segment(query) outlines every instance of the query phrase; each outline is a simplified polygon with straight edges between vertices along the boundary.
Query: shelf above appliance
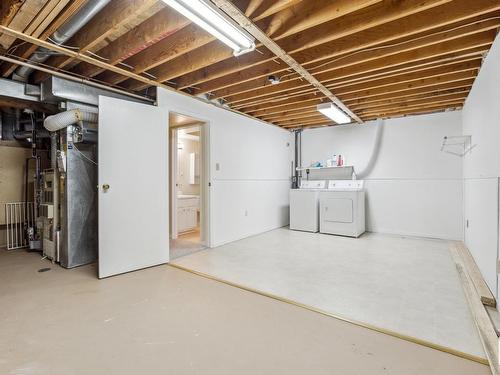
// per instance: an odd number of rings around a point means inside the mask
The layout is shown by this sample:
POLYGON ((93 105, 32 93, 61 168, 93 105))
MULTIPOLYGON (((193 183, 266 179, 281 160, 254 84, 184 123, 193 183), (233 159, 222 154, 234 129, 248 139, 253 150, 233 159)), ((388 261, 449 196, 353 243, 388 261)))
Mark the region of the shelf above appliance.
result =
POLYGON ((296 170, 298 171, 315 170, 319 170, 338 169, 350 169, 354 170, 354 167, 352 166, 331 166, 329 167, 297 167, 296 170))

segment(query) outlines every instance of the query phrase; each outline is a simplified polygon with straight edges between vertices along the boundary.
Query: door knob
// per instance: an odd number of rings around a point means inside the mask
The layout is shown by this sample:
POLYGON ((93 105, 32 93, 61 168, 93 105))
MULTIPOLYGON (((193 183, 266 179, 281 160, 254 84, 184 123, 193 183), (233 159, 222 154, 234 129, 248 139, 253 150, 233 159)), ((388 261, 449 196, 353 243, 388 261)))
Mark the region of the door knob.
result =
POLYGON ((110 185, 108 184, 103 184, 102 187, 104 191, 107 191, 110 187, 110 185))

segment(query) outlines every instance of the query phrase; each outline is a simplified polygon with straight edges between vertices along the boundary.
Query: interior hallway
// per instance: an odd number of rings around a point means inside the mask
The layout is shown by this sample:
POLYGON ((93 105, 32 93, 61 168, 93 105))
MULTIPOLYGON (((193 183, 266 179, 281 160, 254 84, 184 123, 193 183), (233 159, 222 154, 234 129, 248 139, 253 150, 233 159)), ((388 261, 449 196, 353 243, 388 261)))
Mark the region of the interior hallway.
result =
POLYGON ((179 234, 177 239, 170 239, 169 242, 170 260, 172 260, 198 252, 206 248, 206 246, 201 243, 201 234, 200 229, 198 226, 195 230, 184 233, 179 234))
POLYGON ((102 280, 96 279, 96 265, 67 270, 40 259, 38 254, 0 251, 0 297, 2 301, 0 314, 0 374, 86 375, 91 374, 228 374, 343 374, 395 374, 399 375, 424 374, 485 375, 490 373, 487 366, 405 341, 235 288, 166 266, 160 266, 102 280), (51 267, 50 271, 38 273, 42 267, 51 267))

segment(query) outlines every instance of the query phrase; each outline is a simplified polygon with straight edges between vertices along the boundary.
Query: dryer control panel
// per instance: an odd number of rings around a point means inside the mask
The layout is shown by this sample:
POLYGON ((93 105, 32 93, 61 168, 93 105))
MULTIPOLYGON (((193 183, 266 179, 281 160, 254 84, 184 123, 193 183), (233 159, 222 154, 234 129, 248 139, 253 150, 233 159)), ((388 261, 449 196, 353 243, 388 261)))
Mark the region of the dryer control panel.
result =
POLYGON ((364 187, 364 181, 362 180, 330 180, 328 183, 328 189, 334 191, 362 191, 364 187))
POLYGON ((326 180, 302 180, 301 182, 300 189, 325 189, 326 185, 326 180))

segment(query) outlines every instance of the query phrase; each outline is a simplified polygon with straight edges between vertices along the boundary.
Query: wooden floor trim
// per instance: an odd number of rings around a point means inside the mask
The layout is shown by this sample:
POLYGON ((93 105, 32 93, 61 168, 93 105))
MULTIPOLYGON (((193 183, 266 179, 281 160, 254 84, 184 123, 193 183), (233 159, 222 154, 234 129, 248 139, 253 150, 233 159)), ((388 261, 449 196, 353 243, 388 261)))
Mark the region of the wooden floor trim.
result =
POLYGON ((499 340, 492 322, 475 288, 459 251, 459 243, 452 243, 450 246, 450 251, 456 266, 468 304, 479 334, 480 339, 483 345, 484 350, 488 359, 489 365, 493 375, 500 375, 499 358, 499 340))
POLYGON ((483 304, 492 307, 496 307, 496 300, 486 283, 476 263, 469 250, 462 241, 456 244, 457 250, 461 258, 471 280, 477 292, 480 297, 483 304))
POLYGON ((184 271, 215 281, 243 290, 286 303, 326 316, 381 333, 400 339, 440 351, 462 358, 476 362, 481 364, 488 365, 489 363, 487 359, 482 357, 477 356, 434 343, 414 337, 369 324, 357 321, 332 313, 295 301, 269 293, 248 287, 226 280, 201 272, 184 267, 170 262, 168 265, 174 268, 184 271))

